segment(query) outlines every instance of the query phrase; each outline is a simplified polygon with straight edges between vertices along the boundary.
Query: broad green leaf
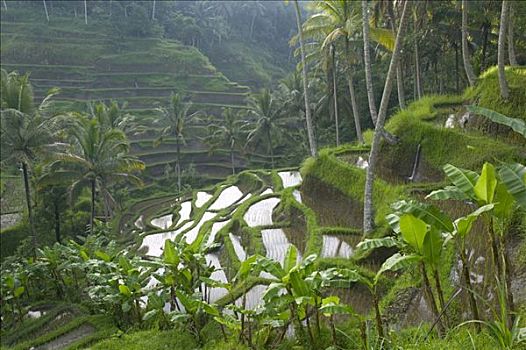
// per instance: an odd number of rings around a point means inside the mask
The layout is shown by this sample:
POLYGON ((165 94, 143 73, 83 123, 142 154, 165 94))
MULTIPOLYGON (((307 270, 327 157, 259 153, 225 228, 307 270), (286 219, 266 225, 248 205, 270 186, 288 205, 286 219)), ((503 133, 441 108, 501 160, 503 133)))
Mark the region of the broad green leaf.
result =
POLYGON ((392 213, 387 215, 386 216, 386 221, 387 221, 389 225, 395 233, 400 234, 400 225, 399 227, 400 216, 397 214, 392 213))
POLYGON ((506 186, 509 193, 514 197, 517 202, 519 206, 526 209, 526 167, 521 164, 518 163, 514 164, 506 164, 500 167, 499 171, 499 175, 501 180, 506 186))
POLYGON ((374 26, 370 26, 370 36, 371 40, 378 43, 383 46, 388 50, 391 52, 394 50, 395 41, 395 37, 391 30, 380 28, 374 26))
POLYGON ((98 250, 94 252, 95 256, 96 256, 100 259, 106 262, 110 262, 111 261, 111 257, 106 253, 102 251, 98 250))
POLYGON ((131 297, 132 295, 132 294, 128 286, 120 284, 118 287, 121 294, 126 295, 124 296, 131 297))
POLYGON ((147 321, 155 317, 160 311, 158 309, 154 309, 149 311, 144 314, 143 319, 145 321, 147 321))
POLYGON ((450 164, 446 164, 443 169, 449 179, 458 189, 464 193, 470 198, 474 198, 474 187, 478 179, 478 174, 472 171, 458 168, 450 164))
POLYGON ((402 234, 403 239, 418 253, 421 254, 423 253, 423 244, 426 234, 428 230, 428 226, 425 222, 410 214, 405 214, 400 217, 400 227, 402 234))
POLYGON ((330 284, 335 287, 343 288, 347 288, 353 283, 357 282, 362 284, 368 287, 372 287, 372 285, 368 278, 359 273, 357 270, 345 269, 338 269, 338 276, 333 279, 330 284))
POLYGON ((470 198, 463 192, 458 188, 454 186, 446 186, 445 188, 433 191, 425 197, 426 199, 441 200, 447 200, 451 199, 456 200, 465 200, 470 198))
POLYGON ((14 290, 13 294, 15 298, 17 298, 21 296, 24 292, 25 291, 25 287, 24 286, 20 286, 14 290))
POLYGON ((87 261, 89 260, 89 256, 88 255, 84 250, 80 250, 79 253, 80 257, 84 260, 82 261, 87 261))
POLYGON ((507 126, 511 128, 516 132, 520 134, 526 138, 526 121, 516 118, 512 118, 504 115, 492 110, 474 105, 470 105, 466 108, 471 112, 488 118, 492 121, 499 124, 507 126))
POLYGON ((322 299, 322 306, 325 305, 332 303, 333 304, 339 304, 340 302, 340 298, 338 296, 334 296, 332 295, 322 299))
POLYGON ((399 244, 398 240, 394 237, 382 237, 384 238, 367 239, 357 244, 356 248, 362 251, 367 252, 374 249, 381 247, 389 248, 390 247, 394 247, 398 245, 399 244))
POLYGON ((356 314, 352 308, 352 307, 348 305, 342 304, 327 303, 327 304, 321 307, 320 310, 325 316, 328 316, 336 314, 349 314, 353 315, 356 314))
POLYGON ((294 245, 290 244, 288 248, 285 256, 284 263, 283 267, 285 272, 288 273, 295 265, 296 267, 297 259, 297 253, 298 255, 297 249, 294 245))
POLYGON ((404 255, 397 253, 387 259, 382 265, 376 275, 374 281, 375 285, 378 281, 379 277, 386 271, 395 271, 412 266, 417 262, 421 261, 422 258, 420 256, 411 254, 412 255, 404 255))
POLYGON ((165 240, 163 255, 163 258, 166 263, 176 266, 179 265, 180 259, 175 249, 174 244, 174 243, 169 240, 165 240))
POLYGON ((124 271, 128 272, 132 270, 133 270, 134 267, 131 264, 128 259, 127 260, 124 256, 120 256, 119 259, 119 265, 124 271))
POLYGON ((302 279, 298 271, 291 271, 290 274, 290 284, 292 287, 292 289, 294 296, 298 297, 299 296, 308 296, 312 295, 312 292, 305 281, 302 279))
POLYGON ((458 218, 455 222, 456 230, 456 234, 460 235, 461 237, 465 237, 471 230, 473 224, 480 215, 485 212, 489 211, 493 209, 495 205, 493 204, 488 204, 479 208, 473 212, 464 217, 458 218))
POLYGON ((481 174, 476 183, 474 187, 474 192, 477 198, 481 201, 486 204, 492 203, 496 186, 497 186, 497 181, 495 173, 495 169, 493 165, 486 162, 483 166, 481 174))
POLYGON ((206 313, 212 316, 219 316, 220 314, 217 308, 205 302, 200 302, 201 306, 206 313))
POLYGON ((257 255, 252 255, 240 264, 240 267, 235 277, 234 278, 234 282, 237 281, 245 279, 253 269, 252 265, 255 263, 258 257, 257 255))
POLYGON ((265 271, 269 273, 279 279, 282 279, 286 274, 282 267, 280 263, 272 259, 264 257, 258 256, 258 257, 255 264, 257 265, 258 270, 265 271))
POLYGON ((441 233, 437 229, 431 228, 426 235, 424 239, 423 246, 423 254, 426 261, 436 268, 440 262, 440 260, 443 244, 443 239, 441 233))
POLYGON ((428 224, 432 226, 436 227, 446 232, 452 232, 454 228, 451 219, 444 213, 436 207, 432 205, 428 204, 421 203, 416 201, 409 201, 403 200, 397 202, 392 205, 392 208, 400 213, 412 214, 414 216, 422 220, 428 224))
POLYGON ((494 212, 498 218, 504 218, 509 217, 512 211, 515 202, 515 198, 508 192, 506 185, 502 182, 499 182, 496 189, 494 201, 495 205, 494 212))

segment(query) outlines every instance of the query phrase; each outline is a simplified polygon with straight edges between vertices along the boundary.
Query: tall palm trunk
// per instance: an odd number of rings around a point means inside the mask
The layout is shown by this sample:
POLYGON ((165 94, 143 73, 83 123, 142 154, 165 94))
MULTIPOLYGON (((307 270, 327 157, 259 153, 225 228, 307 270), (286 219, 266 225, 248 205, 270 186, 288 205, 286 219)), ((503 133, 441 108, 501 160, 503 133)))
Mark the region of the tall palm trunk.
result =
POLYGON ((298 30, 301 55, 302 66, 303 82, 304 95, 305 113, 307 128, 308 137, 311 156, 314 157, 317 155, 317 149, 312 122, 311 113, 308 96, 307 70, 304 47, 303 33, 301 21, 301 14, 298 2, 298 0, 295 0, 294 2, 296 13, 296 19, 298 30))
POLYGON ((505 75, 505 43, 506 29, 508 26, 508 14, 509 10, 508 1, 503 1, 502 4, 500 24, 498 43, 498 73, 501 97, 504 99, 509 99, 509 89, 507 81, 505 75))
MULTIPOLYGON (((402 67, 401 60, 399 60, 396 66, 397 91, 399 105, 400 109, 404 109, 406 107, 405 102, 405 94, 403 80, 403 72, 402 67)), ((396 35, 396 22, 392 2, 388 2, 388 12, 390 20, 389 21, 392 33, 396 35)))
POLYGON ((337 66, 335 55, 335 50, 334 46, 331 46, 332 64, 333 71, 332 78, 333 91, 334 113, 335 120, 336 140, 336 146, 340 146, 339 131, 339 113, 338 109, 337 92, 337 82, 336 78, 337 66))
POLYGON ((156 4, 156 0, 153 0, 152 11, 152 21, 155 20, 155 16, 156 4))
POLYGON ((361 125, 355 96, 353 80, 351 66, 351 57, 349 45, 349 41, 346 37, 345 44, 347 67, 347 77, 348 85, 351 101, 352 110, 356 132, 357 139, 359 143, 363 144, 364 143, 361 129, 361 125))
POLYGON ((36 257, 36 251, 38 243, 35 226, 34 225, 34 220, 32 211, 31 196, 29 180, 28 169, 26 162, 22 162, 23 173, 23 177, 25 192, 26 202, 28 213, 28 217, 30 225, 32 236, 33 252, 36 257))
POLYGON ((415 64, 415 80, 416 96, 418 99, 422 98, 423 93, 421 76, 420 61, 418 43, 416 39, 415 40, 414 44, 415 64))
POLYGON ((371 64, 369 48, 369 25, 368 6, 366 0, 362 0, 362 16, 363 38, 365 72, 367 93, 370 113, 373 124, 375 126, 377 119, 377 112, 372 79, 371 64))
POLYGON ((90 233, 93 234, 94 230, 95 213, 95 209, 96 189, 96 181, 97 180, 93 179, 91 181, 91 206, 90 225, 90 233))
POLYGON ((87 0, 84 0, 84 12, 85 22, 86 26, 88 24, 87 9, 87 0))
POLYGON ((177 182, 178 190, 180 193, 181 189, 181 166, 180 147, 180 143, 179 136, 176 136, 176 142, 177 160, 175 169, 177 177, 177 182))
POLYGON ((47 8, 46 2, 47 1, 43 0, 43 3, 46 17, 47 21, 48 23, 49 21, 49 16, 47 8))
POLYGON ((376 164, 378 160, 380 148, 380 143, 385 122, 389 100, 395 75, 396 66, 400 58, 400 54, 404 32, 407 20, 407 9, 409 1, 405 1, 404 4, 394 48, 386 80, 379 110, 379 112, 369 158, 369 165, 366 174, 366 180, 364 192, 364 209, 363 228, 366 235, 373 231, 374 227, 373 196, 373 188, 376 164))
POLYGON ((508 22, 509 20, 508 30, 508 34, 507 38, 508 44, 508 51, 509 61, 511 66, 517 66, 518 64, 516 59, 514 41, 514 36, 513 11, 512 2, 510 2, 508 6, 509 6, 509 17, 508 22))
POLYGON ((462 53, 465 71, 470 85, 471 86, 475 85, 476 81, 476 77, 474 73, 473 68, 470 62, 470 58, 469 53, 467 37, 467 0, 462 0, 462 23, 461 27, 462 43, 462 53))

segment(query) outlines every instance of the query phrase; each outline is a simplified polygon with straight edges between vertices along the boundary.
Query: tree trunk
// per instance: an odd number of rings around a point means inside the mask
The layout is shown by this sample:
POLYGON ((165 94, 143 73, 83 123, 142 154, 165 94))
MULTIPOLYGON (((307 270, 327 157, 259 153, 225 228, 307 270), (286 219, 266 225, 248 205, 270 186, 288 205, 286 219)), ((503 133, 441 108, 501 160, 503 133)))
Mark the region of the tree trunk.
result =
POLYGON ((427 276, 427 273, 424 262, 421 262, 421 272, 423 280, 424 288, 424 292, 427 297, 429 303, 433 313, 435 319, 439 319, 437 325, 437 330, 440 337, 444 334, 444 327, 441 320, 439 318, 440 315, 432 289, 429 280, 427 276))
POLYGON ((474 86, 476 82, 476 77, 473 71, 473 68, 470 62, 470 58, 468 45, 467 34, 467 0, 462 0, 462 23, 461 27, 462 43, 462 54, 463 58, 464 66, 466 73, 470 86, 474 86))
POLYGON ((514 29, 513 12, 513 8, 512 6, 513 2, 510 2, 508 6, 509 7, 508 22, 509 20, 508 27, 508 34, 507 38, 508 44, 508 51, 509 61, 511 66, 517 66, 518 64, 516 59, 514 41, 514 29))
POLYGON ((399 62, 403 36, 407 19, 407 14, 408 0, 404 5, 398 31, 396 38, 395 45, 388 72, 382 97, 377 121, 369 158, 369 165, 366 174, 366 180, 364 192, 364 211, 363 228, 365 234, 369 234, 373 231, 374 227, 373 194, 373 188, 376 164, 378 160, 380 148, 380 143, 384 126, 394 77, 397 63, 399 62))
POLYGON ((235 162, 234 155, 234 151, 231 147, 230 151, 231 161, 232 170, 232 174, 235 175, 235 162))
POLYGON ((422 98, 423 93, 421 76, 420 63, 418 44, 418 43, 415 38, 414 46, 415 62, 415 76, 416 92, 416 96, 418 99, 422 98))
POLYGON ((26 162, 22 162, 23 173, 23 177, 25 192, 26 202, 28 213, 28 217, 30 225, 32 235, 33 253, 36 258, 36 253, 38 242, 34 221, 32 210, 31 197, 28 169, 26 162))
POLYGON ((179 136, 176 136, 176 140, 177 160, 176 167, 177 181, 178 191, 181 192, 181 169, 180 162, 181 164, 180 149, 180 143, 179 136))
POLYGON ((85 22, 86 26, 88 24, 87 15, 87 0, 84 0, 84 12, 85 22))
POLYGON ((55 233, 56 241, 59 243, 61 243, 60 230, 60 215, 58 207, 58 205, 55 201, 54 206, 54 211, 55 229, 55 233))
MULTIPOLYGON (((401 60, 399 60, 396 67, 397 90, 399 105, 400 109, 404 109, 406 107, 405 102, 405 94, 403 80, 403 72, 402 67, 401 60)), ((388 9, 387 7, 389 18, 389 22, 391 30, 394 35, 396 34, 396 25, 395 14, 393 8, 392 2, 388 2, 388 9)))
POLYGON ((358 110, 355 96, 354 87, 351 68, 351 58, 349 45, 349 41, 347 38, 345 41, 345 50, 347 62, 347 78, 349 91, 351 99, 351 103, 354 121, 356 131, 356 135, 359 143, 362 144, 364 143, 361 129, 361 125, 358 110))
POLYGON ((294 2, 296 13, 296 17, 297 27, 299 35, 299 39, 301 56, 302 65, 303 83, 304 95, 305 113, 307 128, 310 151, 312 157, 316 157, 317 153, 317 149, 312 122, 310 106, 308 96, 307 68, 305 56, 303 34, 302 26, 301 21, 301 14, 298 2, 298 0, 295 0, 294 2))
POLYGON ((46 2, 47 1, 43 0, 43 3, 46 17, 47 21, 48 23, 49 21, 49 16, 47 8, 46 2))
POLYGON ((445 307, 446 303, 445 303, 443 291, 441 286, 440 277, 439 271, 437 269, 433 268, 433 275, 438 296, 441 314, 443 311, 444 315, 444 324, 447 328, 448 326, 448 318, 446 313, 445 315, 445 307))
POLYGON ((334 46, 331 46, 332 56, 332 64, 333 68, 332 81, 333 89, 334 111, 335 120, 336 140, 336 146, 340 146, 339 131, 339 113, 338 109, 337 92, 337 81, 336 79, 337 65, 335 57, 335 50, 334 46))
POLYGON ((109 3, 109 15, 111 18, 112 14, 112 0, 110 0, 109 3))
POLYGON ((274 169, 274 154, 273 149, 271 136, 270 131, 267 131, 267 139, 269 150, 270 155, 271 159, 271 168, 274 169))
POLYGON ((458 50, 458 45, 455 44, 455 69, 456 87, 456 93, 459 94, 460 92, 460 84, 459 65, 459 60, 458 55, 459 57, 458 50))
POLYGON ((96 187, 96 181, 97 180, 93 179, 91 181, 91 207, 90 226, 90 233, 93 234, 94 230, 95 211, 95 207, 96 187))
POLYGON ((482 30, 483 32, 483 38, 482 53, 480 69, 479 75, 483 73, 485 71, 486 67, 486 63, 487 49, 489 32, 491 25, 491 23, 485 23, 482 30))
POLYGON ((383 323, 381 317, 381 313, 380 313, 378 297, 375 289, 373 292, 373 302, 375 310, 375 317, 378 334, 380 338, 383 338, 384 336, 383 323))
POLYGON ((152 21, 155 20, 155 16, 156 4, 156 0, 153 0, 152 11, 152 21))
POLYGON ((371 64, 369 48, 369 26, 368 5, 366 0, 362 0, 362 16, 363 38, 364 58, 366 85, 369 107, 370 115, 374 126, 377 120, 377 112, 372 79, 371 64))

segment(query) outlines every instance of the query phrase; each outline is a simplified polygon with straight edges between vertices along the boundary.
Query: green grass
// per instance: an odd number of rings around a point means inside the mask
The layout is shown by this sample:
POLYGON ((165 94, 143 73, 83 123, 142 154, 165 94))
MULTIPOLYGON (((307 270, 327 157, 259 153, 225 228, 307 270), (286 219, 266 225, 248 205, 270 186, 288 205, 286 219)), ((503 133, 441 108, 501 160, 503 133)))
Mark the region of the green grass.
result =
POLYGON ((173 329, 175 330, 163 331, 153 330, 145 331, 141 331, 129 334, 123 334, 120 336, 105 340, 90 347, 91 350, 120 350, 124 349, 131 350, 141 350, 145 349, 154 350, 162 350, 166 349, 177 350, 185 350, 196 349, 198 345, 193 336, 183 329, 173 329))

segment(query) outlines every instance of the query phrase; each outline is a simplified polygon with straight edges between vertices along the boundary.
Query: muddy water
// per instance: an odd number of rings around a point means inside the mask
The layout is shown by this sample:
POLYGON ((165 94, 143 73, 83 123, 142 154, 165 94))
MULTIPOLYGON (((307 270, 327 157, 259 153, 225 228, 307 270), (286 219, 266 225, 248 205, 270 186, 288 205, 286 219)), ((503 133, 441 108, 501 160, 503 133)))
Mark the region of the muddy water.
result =
POLYGON ((190 244, 196 239, 200 229, 204 223, 210 220, 216 216, 216 214, 208 212, 205 212, 202 217, 199 223, 193 228, 189 231, 185 233, 185 236, 186 242, 190 244))
POLYGON ((151 220, 151 225, 157 227, 161 229, 168 229, 172 224, 172 219, 173 215, 171 214, 169 214, 164 216, 156 218, 151 220))
POLYGON ((252 227, 264 225, 270 225, 273 223, 272 218, 272 212, 274 208, 280 201, 278 198, 269 198, 264 200, 263 200, 256 203, 251 206, 244 215, 244 219, 248 225, 248 226, 252 227))
MULTIPOLYGON (((261 231, 263 243, 265 247, 267 257, 277 261, 283 265, 285 258, 286 253, 288 249, 291 244, 282 229, 268 229, 261 231)), ((301 252, 298 252, 297 262, 301 260, 301 252)))
POLYGON ((280 176, 284 188, 296 186, 300 184, 301 184, 302 179, 300 173, 297 171, 288 171, 286 172, 279 172, 278 175, 280 176))
POLYGON ((315 211, 317 222, 322 226, 342 227, 361 228, 363 217, 363 206, 359 201, 351 199, 339 191, 324 184, 315 178, 308 176, 304 181, 301 192, 303 203, 315 211))
POLYGON ((209 210, 218 210, 226 208, 230 206, 243 197, 243 193, 239 189, 237 186, 230 186, 223 189, 220 195, 210 207, 209 210))
POLYGON ((356 244, 360 242, 361 238, 359 236, 345 235, 323 235, 322 237, 323 241, 321 253, 321 257, 339 257, 348 258, 352 256, 356 244))
POLYGON ((197 192, 195 204, 196 207, 199 208, 201 207, 209 201, 212 197, 212 195, 206 192, 200 191, 201 192, 197 192))

